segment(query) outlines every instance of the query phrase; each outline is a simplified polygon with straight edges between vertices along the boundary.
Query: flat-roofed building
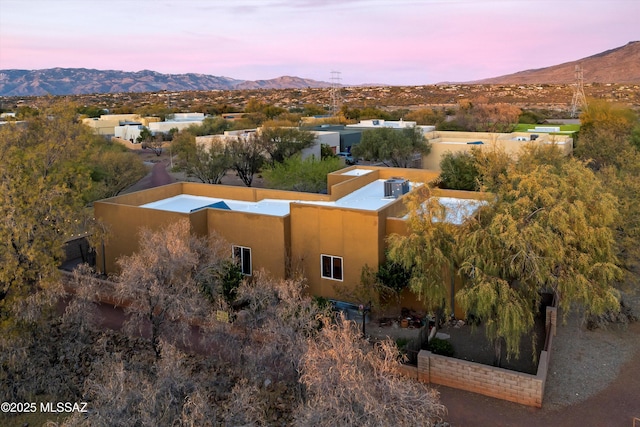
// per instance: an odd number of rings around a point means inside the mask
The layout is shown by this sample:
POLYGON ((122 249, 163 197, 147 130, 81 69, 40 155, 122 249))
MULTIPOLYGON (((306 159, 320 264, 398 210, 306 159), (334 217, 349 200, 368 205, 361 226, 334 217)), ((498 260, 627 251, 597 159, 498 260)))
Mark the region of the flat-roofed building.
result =
MULTIPOLYGON (((204 236, 213 234, 220 235, 229 243, 229 250, 240 262, 244 274, 251 275, 261 269, 278 278, 287 277, 292 269, 303 273, 309 284, 309 294, 340 300, 360 283, 362 268, 366 265, 376 270, 385 259, 386 237, 393 233, 408 234, 405 200, 407 193, 436 179, 438 174, 426 170, 353 166, 327 175, 329 194, 322 194, 181 182, 102 200, 94 204, 95 217, 106 224, 112 235, 98 251, 97 263, 100 272, 117 273, 116 259, 124 255, 129 255, 138 249, 137 237, 141 227, 160 230, 169 223, 185 218, 189 220, 193 233, 204 236)), ((452 212, 447 220, 458 224, 490 196, 482 193, 436 190, 435 195, 440 196, 452 212)), ((419 308, 420 304, 407 292, 404 305, 419 308)), ((450 279, 458 289, 462 282, 451 274, 450 279)))
POLYGON ((537 132, 539 133, 525 132, 500 133, 446 131, 435 131, 424 134, 431 146, 431 150, 429 154, 422 156, 422 168, 439 171, 442 158, 448 152, 453 153, 468 152, 475 148, 480 150, 491 149, 498 149, 515 158, 526 144, 543 145, 555 145, 566 155, 570 155, 573 151, 573 133, 560 134, 537 132))

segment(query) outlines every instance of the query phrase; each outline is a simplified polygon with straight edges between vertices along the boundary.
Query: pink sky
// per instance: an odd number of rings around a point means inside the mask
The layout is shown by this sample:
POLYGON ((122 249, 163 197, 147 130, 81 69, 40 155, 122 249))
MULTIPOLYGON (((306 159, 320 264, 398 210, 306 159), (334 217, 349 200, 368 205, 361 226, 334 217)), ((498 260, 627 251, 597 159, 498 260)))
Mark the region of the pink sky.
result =
POLYGON ((135 71, 146 69, 164 73, 199 73, 250 80, 267 79, 288 75, 325 81, 331 81, 331 71, 339 71, 343 84, 376 83, 406 85, 431 84, 446 81, 471 81, 580 59, 640 39, 640 0, 274 0, 0 0, 0 69, 90 68, 135 71))

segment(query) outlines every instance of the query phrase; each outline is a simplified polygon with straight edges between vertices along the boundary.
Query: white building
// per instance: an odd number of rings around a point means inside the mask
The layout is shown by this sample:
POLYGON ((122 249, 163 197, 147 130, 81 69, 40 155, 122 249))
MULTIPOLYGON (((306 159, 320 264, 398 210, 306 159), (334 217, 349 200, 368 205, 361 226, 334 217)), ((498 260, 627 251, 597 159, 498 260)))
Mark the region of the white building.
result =
POLYGON ((421 129, 423 134, 430 132, 435 131, 435 126, 417 126, 417 122, 413 121, 405 121, 401 119, 398 121, 390 121, 382 119, 371 119, 369 120, 362 120, 357 124, 350 124, 345 126, 348 128, 370 129, 379 128, 392 128, 397 129, 410 128, 417 127, 421 129))
MULTIPOLYGON (((301 155, 303 159, 314 155, 316 159, 321 159, 321 145, 324 144, 329 146, 334 153, 337 153, 340 149, 340 136, 338 132, 324 131, 313 131, 312 133, 317 137, 313 146, 306 148, 301 151, 301 155)), ((226 131, 221 135, 209 135, 196 137, 196 145, 202 145, 207 146, 211 144, 215 141, 220 141, 224 143, 234 140, 239 137, 247 137, 252 134, 261 132, 259 128, 257 129, 247 129, 230 131, 226 131)))

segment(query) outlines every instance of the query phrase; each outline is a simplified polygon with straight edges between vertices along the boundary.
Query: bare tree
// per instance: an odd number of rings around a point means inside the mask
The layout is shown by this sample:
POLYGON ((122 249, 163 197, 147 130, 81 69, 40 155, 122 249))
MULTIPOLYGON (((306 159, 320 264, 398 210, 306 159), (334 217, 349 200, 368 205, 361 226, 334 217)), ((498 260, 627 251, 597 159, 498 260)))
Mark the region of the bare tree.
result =
POLYGON ((230 251, 224 251, 224 243, 218 238, 206 239, 193 236, 190 231, 190 224, 186 219, 169 225, 166 229, 154 232, 143 228, 140 237, 140 251, 130 256, 123 257, 118 260, 122 272, 115 285, 115 296, 124 306, 130 317, 126 325, 128 329, 143 332, 146 328, 150 328, 151 341, 159 358, 160 354, 159 342, 162 336, 168 336, 169 331, 178 332, 185 337, 189 327, 188 320, 207 316, 211 310, 211 305, 200 289, 200 281, 207 276, 209 281, 214 280, 216 271, 230 255, 230 251))
POLYGON ((317 338, 308 340, 308 348, 302 359, 300 380, 306 388, 305 401, 296 414, 296 425, 332 426, 345 425, 432 426, 439 422, 446 410, 439 402, 438 392, 425 385, 402 377, 398 371, 399 363, 399 354, 394 342, 385 341, 372 347, 368 342, 362 340, 356 325, 340 316, 334 324, 328 318, 317 338))

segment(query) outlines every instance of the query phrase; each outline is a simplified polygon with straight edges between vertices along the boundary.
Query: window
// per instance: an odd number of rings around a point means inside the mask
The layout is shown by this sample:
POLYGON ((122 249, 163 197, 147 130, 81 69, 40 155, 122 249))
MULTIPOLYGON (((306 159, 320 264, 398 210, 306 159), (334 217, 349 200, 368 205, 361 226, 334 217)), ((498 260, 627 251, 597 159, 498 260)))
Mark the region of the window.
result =
POLYGON ((252 275, 251 252, 251 248, 239 246, 232 246, 233 252, 233 257, 239 264, 244 275, 252 275))
POLYGON ((323 278, 342 281, 343 280, 342 257, 333 256, 327 255, 321 255, 321 273, 323 278))

